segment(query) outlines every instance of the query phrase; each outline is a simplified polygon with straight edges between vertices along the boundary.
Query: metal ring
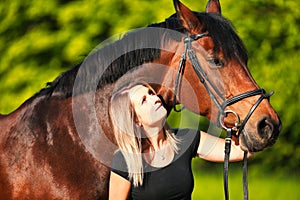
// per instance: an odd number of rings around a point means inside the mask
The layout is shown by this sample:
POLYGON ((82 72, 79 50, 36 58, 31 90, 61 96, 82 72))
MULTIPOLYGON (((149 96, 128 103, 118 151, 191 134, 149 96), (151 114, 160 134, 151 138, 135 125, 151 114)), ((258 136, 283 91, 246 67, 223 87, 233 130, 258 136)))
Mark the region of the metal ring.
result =
POLYGON ((238 127, 240 123, 240 119, 239 115, 235 112, 231 110, 226 110, 226 112, 225 110, 221 116, 219 121, 221 126, 223 127, 221 128, 227 129, 229 128, 225 126, 224 122, 224 118, 230 113, 234 114, 237 120, 235 123, 234 127, 238 127))

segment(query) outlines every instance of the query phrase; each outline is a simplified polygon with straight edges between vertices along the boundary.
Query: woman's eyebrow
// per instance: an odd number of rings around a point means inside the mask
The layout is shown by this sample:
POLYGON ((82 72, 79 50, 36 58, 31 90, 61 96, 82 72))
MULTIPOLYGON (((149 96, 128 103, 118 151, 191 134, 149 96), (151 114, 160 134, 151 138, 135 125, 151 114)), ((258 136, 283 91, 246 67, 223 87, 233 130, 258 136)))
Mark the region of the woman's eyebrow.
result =
POLYGON ((148 94, 152 94, 156 95, 156 93, 152 88, 148 88, 148 94))

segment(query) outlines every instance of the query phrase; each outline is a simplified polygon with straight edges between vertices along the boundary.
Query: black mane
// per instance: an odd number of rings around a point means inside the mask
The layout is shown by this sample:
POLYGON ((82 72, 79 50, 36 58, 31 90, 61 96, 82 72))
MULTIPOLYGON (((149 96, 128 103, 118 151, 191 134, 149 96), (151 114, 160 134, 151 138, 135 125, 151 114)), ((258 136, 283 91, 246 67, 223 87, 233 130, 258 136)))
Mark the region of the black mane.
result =
MULTIPOLYGON (((97 85, 97 88, 101 88, 103 85, 115 82, 120 77, 130 70, 144 63, 152 61, 160 56, 160 49, 154 48, 139 48, 141 40, 146 45, 159 47, 161 45, 161 41, 156 38, 161 38, 161 35, 156 35, 152 32, 147 30, 147 28, 143 28, 126 34, 123 38, 98 50, 92 55, 88 64, 91 65, 80 75, 78 75, 78 71, 82 63, 78 64, 73 68, 57 77, 53 82, 47 84, 49 85, 37 94, 50 96, 55 93, 63 97, 68 97, 72 95, 75 78, 80 78, 82 82, 77 89, 76 93, 86 92, 92 90, 91 85, 97 85), (110 63, 106 63, 105 59, 112 54, 119 52, 121 50, 127 53, 115 57, 118 58, 110 63), (127 49, 135 49, 132 51, 127 51, 127 49)), ((207 31, 210 35, 215 45, 213 50, 217 53, 221 48, 226 59, 235 59, 246 63, 248 59, 246 48, 243 43, 235 32, 233 26, 229 21, 218 14, 210 13, 195 13, 204 23, 203 32, 207 31)), ((148 27, 157 27, 170 29, 184 33, 184 28, 179 23, 175 14, 168 18, 163 22, 149 25, 148 27)), ((179 38, 171 38, 177 40, 179 38)))

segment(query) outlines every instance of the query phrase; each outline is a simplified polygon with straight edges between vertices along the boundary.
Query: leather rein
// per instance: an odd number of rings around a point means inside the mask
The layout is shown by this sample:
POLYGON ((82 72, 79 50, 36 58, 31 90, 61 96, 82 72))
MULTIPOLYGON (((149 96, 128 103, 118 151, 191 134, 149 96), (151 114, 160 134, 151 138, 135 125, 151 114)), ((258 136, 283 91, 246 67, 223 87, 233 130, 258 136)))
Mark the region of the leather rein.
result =
MULTIPOLYGON (((184 51, 181 57, 175 81, 174 96, 173 103, 174 101, 174 110, 179 113, 182 109, 182 108, 178 110, 175 105, 176 105, 176 99, 177 92, 181 86, 181 83, 187 58, 187 55, 200 81, 205 88, 218 109, 218 118, 217 122, 218 127, 222 127, 226 132, 224 155, 224 187, 225 199, 229 200, 228 181, 228 173, 230 153, 232 139, 232 135, 237 133, 238 138, 242 132, 246 124, 255 110, 263 100, 270 97, 274 92, 266 93, 264 89, 261 88, 246 92, 227 99, 224 98, 222 94, 217 88, 210 80, 207 74, 202 67, 199 62, 195 52, 192 47, 192 42, 204 37, 209 37, 209 33, 205 33, 189 35, 185 32, 184 41, 184 51), (231 110, 226 110, 227 107, 241 100, 250 97, 257 95, 261 95, 256 102, 251 108, 246 116, 243 121, 241 121, 239 115, 235 112, 231 110), (224 118, 231 113, 236 117, 236 121, 234 127, 227 127, 224 123, 224 118), (221 104, 218 99, 222 100, 221 104)), ((243 161, 243 183, 244 199, 248 200, 248 191, 247 168, 247 151, 245 151, 243 161)))

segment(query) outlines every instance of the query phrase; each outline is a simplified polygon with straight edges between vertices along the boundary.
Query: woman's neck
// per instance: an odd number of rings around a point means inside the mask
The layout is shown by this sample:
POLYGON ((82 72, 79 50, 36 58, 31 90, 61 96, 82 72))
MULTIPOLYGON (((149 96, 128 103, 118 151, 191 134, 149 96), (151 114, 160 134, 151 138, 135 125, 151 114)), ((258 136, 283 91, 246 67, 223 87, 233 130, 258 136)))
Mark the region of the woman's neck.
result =
POLYGON ((173 160, 175 153, 168 142, 166 138, 166 134, 165 129, 161 129, 160 131, 151 137, 148 137, 147 133, 146 132, 147 138, 144 139, 143 148, 143 156, 146 162, 151 166, 160 168, 169 165, 173 160))
POLYGON ((165 133, 163 128, 159 128, 155 127, 156 128, 148 128, 146 129, 144 128, 145 133, 147 137, 148 142, 146 144, 145 149, 147 149, 149 151, 156 151, 160 150, 166 140, 165 133))

